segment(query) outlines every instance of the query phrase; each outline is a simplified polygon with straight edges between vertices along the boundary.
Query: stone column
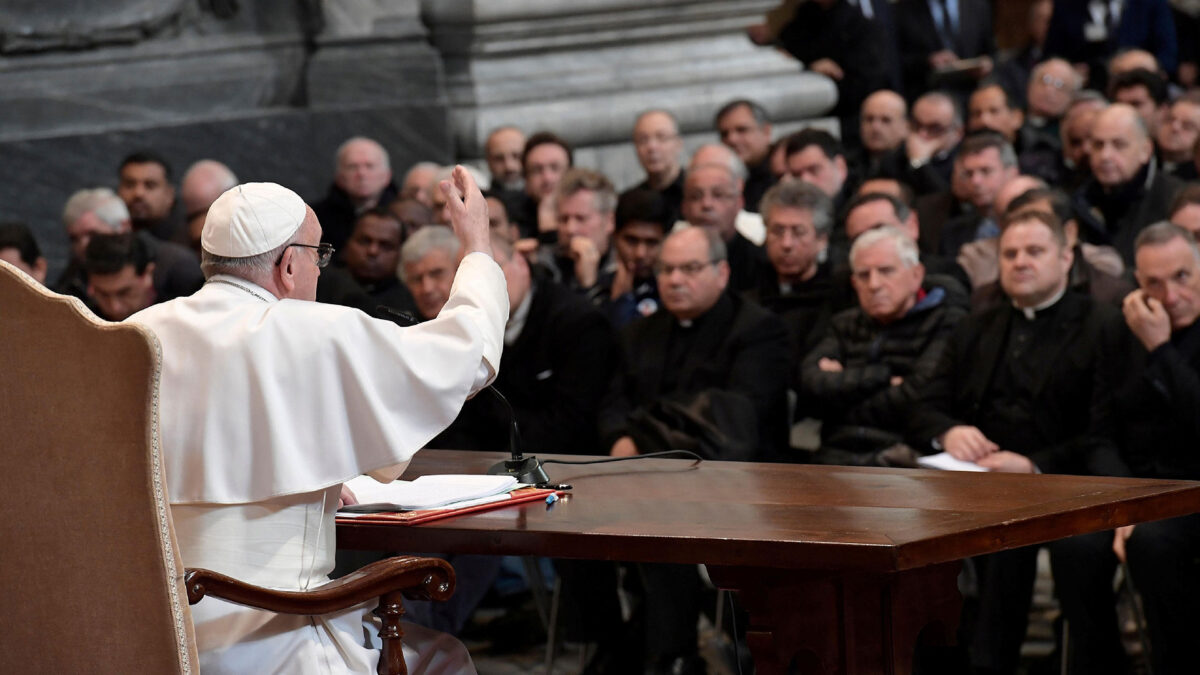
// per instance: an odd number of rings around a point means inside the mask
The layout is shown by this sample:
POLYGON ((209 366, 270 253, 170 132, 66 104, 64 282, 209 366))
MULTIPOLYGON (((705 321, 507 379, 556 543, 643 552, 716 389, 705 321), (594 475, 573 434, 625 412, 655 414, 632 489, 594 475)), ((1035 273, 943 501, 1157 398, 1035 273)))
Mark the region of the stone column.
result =
POLYGON ((577 162, 603 170, 622 188, 643 179, 630 142, 633 121, 639 112, 661 106, 678 117, 688 149, 716 139, 712 118, 719 105, 734 98, 752 98, 765 106, 782 131, 827 113, 836 101, 836 89, 828 78, 807 72, 794 59, 771 48, 755 47, 744 34, 745 25, 759 21, 775 0, 748 0, 737 3, 699 0, 422 0, 422 14, 444 63, 453 134, 459 159, 481 158, 483 143, 490 129, 511 123, 528 132, 551 129, 580 147, 577 162))

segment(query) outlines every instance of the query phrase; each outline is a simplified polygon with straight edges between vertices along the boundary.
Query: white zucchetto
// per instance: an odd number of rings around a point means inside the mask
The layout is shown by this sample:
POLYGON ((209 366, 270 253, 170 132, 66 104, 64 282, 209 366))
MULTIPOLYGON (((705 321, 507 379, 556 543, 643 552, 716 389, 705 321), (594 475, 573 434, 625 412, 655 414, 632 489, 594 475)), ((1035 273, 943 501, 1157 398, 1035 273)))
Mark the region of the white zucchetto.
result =
POLYGON ((268 252, 282 245, 297 232, 303 223, 307 210, 306 204, 296 193, 275 183, 246 183, 230 189, 217 198, 209 208, 201 236, 202 249, 214 255, 231 258, 245 258, 268 252))

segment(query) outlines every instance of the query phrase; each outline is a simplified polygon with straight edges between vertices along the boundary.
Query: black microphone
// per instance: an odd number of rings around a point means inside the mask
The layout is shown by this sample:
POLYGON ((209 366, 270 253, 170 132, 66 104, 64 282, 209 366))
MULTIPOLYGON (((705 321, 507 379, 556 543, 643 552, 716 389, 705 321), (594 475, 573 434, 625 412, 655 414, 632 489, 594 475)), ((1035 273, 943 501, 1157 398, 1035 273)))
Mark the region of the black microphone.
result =
MULTIPOLYGON (((541 484, 548 483, 550 479, 535 456, 525 457, 521 449, 520 434, 515 412, 510 403, 494 385, 489 385, 487 389, 501 402, 508 413, 510 421, 509 430, 509 442, 510 458, 494 465, 488 471, 488 475, 511 475, 517 478, 518 482, 525 484, 541 484)), ((376 312, 401 321, 405 325, 414 325, 418 322, 414 316, 406 312, 402 312, 382 304, 377 306, 376 312)))

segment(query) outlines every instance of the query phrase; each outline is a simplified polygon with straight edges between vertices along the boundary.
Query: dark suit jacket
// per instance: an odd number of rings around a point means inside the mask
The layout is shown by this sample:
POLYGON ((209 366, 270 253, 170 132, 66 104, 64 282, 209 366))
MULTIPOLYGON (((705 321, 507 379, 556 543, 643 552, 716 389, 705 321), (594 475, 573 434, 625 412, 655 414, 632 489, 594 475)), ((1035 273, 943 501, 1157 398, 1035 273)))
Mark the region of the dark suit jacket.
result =
MULTIPOLYGON (((1157 170, 1147 186, 1126 186, 1111 197, 1122 214, 1112 222, 1106 222, 1103 215, 1105 194, 1094 178, 1088 180, 1074 195, 1073 204, 1080 226, 1080 237, 1090 243, 1113 246, 1121 255, 1129 270, 1134 268, 1134 242, 1138 234, 1148 226, 1168 218, 1170 204, 1183 182, 1173 176, 1157 170)), ((1145 180, 1141 176, 1133 180, 1145 180)))
POLYGON ((1173 333, 1171 341, 1150 353, 1126 329, 1123 334, 1125 353, 1117 365, 1119 370, 1112 385, 1115 391, 1111 413, 1104 416, 1104 430, 1118 445, 1134 476, 1200 480, 1200 346, 1200 321, 1173 333))
MULTIPOLYGON (((1032 448, 1005 448, 1028 456, 1041 471, 1048 473, 1119 474, 1124 470, 1114 445, 1100 433, 1099 420, 1110 406, 1108 381, 1103 369, 1116 358, 1107 354, 1108 336, 1120 328, 1121 318, 1115 309, 1069 290, 1061 299, 1054 329, 1055 341, 1029 353, 1029 358, 1037 359, 1042 376, 1036 387, 1029 425, 1041 444, 1032 448)), ((911 444, 918 449, 929 449, 933 440, 955 425, 974 425, 988 436, 990 421, 982 415, 1016 310, 1009 305, 998 306, 960 322, 937 369, 913 410, 909 426, 911 444)))
POLYGON ((857 7, 852 6, 845 0, 839 0, 827 9, 814 2, 804 2, 797 7, 795 17, 781 32, 779 38, 783 48, 807 65, 823 58, 831 59, 842 68, 845 77, 836 83, 839 95, 834 113, 842 117, 856 114, 864 98, 872 92, 890 86, 888 39, 879 20, 868 20, 857 7))
MULTIPOLYGON (((1101 47, 1104 55, 1109 55, 1122 48, 1141 48, 1155 54, 1161 67, 1168 72, 1174 72, 1178 62, 1178 48, 1174 22, 1168 0, 1125 0, 1117 30, 1101 47)), ((1088 6, 1090 0, 1055 0, 1053 13, 1046 40, 1045 51, 1048 56, 1059 56, 1073 62, 1089 61, 1100 52, 1084 37, 1084 24, 1092 22, 1088 6)))
MULTIPOLYGON (((322 242, 329 242, 339 251, 343 248, 353 231, 357 216, 356 210, 348 194, 334 183, 329 189, 325 197, 311 205, 322 226, 322 242)), ((398 189, 394 183, 389 183, 384 189, 378 201, 378 206, 386 206, 398 196, 398 189)))
MULTIPOLYGON (((787 333, 781 320, 757 305, 727 292, 708 313, 696 320, 695 330, 700 331, 680 370, 674 374, 675 387, 664 386, 667 352, 678 320, 665 309, 627 325, 619 335, 623 363, 602 409, 601 436, 609 446, 623 435, 632 435, 641 453, 672 448, 654 446, 654 439, 641 433, 646 418, 662 419, 691 407, 696 411, 701 398, 712 404, 706 422, 721 428, 721 418, 731 418, 736 431, 726 449, 730 454, 714 458, 776 460, 782 455, 788 441, 786 391, 789 358, 787 333)), ((698 424, 673 429, 679 447, 692 450, 702 449, 702 437, 682 438, 697 430, 698 424)))
MULTIPOLYGON (((936 0, 900 0, 895 6, 895 16, 906 96, 912 100, 929 89, 931 72, 928 57, 944 48, 928 3, 936 0)), ((995 53, 995 47, 992 26, 992 5, 986 0, 959 0, 959 23, 958 48, 954 50, 958 58, 970 58, 995 53)))
MULTIPOLYGON (((616 341, 608 320, 585 299, 558 285, 540 279, 535 288, 525 325, 515 343, 505 346, 495 386, 510 402, 515 412, 524 452, 595 454, 607 452, 608 447, 599 447, 596 428, 597 412, 617 363, 616 341)), ((509 413, 490 392, 480 392, 466 404, 456 421, 428 446, 505 452, 508 448, 509 413)))

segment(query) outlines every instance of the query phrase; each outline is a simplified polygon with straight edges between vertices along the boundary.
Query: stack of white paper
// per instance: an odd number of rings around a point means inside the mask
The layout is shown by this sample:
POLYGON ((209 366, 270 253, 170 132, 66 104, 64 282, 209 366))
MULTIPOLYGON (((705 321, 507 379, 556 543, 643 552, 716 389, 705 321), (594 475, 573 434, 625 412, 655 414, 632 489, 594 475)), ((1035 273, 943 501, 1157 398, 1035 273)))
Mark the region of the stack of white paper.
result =
POLYGON ((918 458, 918 463, 921 467, 926 468, 945 470, 964 471, 988 471, 988 469, 972 462, 965 461, 956 459, 948 453, 944 452, 918 458))
POLYGON ((381 483, 368 476, 360 476, 346 483, 361 504, 389 504, 400 510, 412 510, 431 509, 464 502, 481 501, 499 495, 507 496, 508 492, 518 487, 517 479, 509 475, 425 475, 411 481, 397 480, 390 483, 381 483))

